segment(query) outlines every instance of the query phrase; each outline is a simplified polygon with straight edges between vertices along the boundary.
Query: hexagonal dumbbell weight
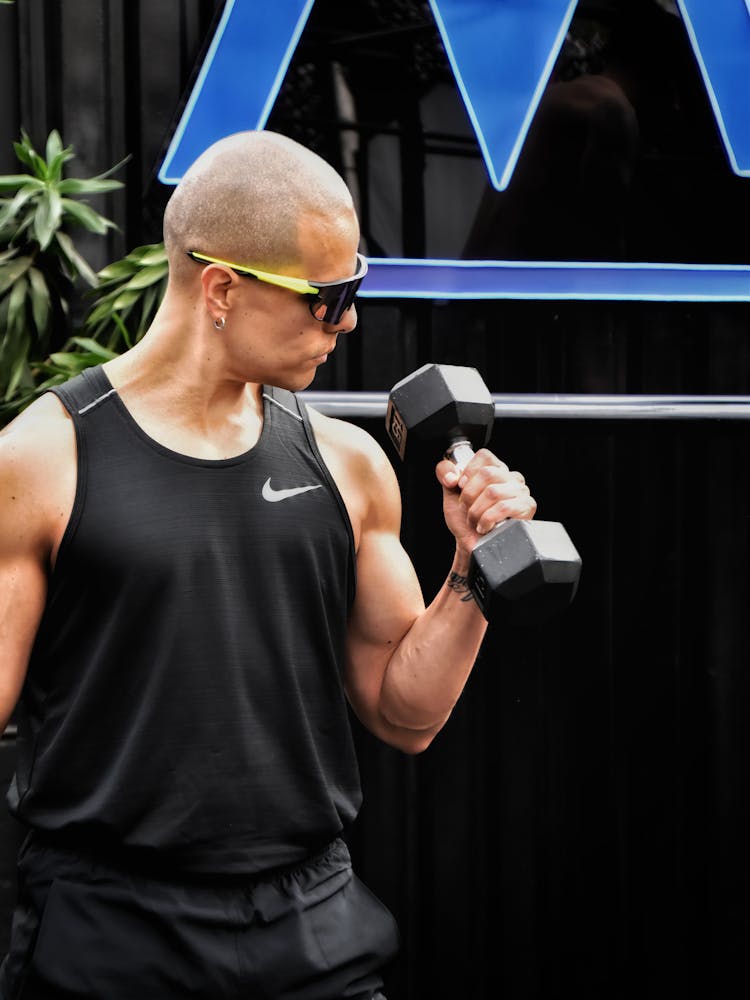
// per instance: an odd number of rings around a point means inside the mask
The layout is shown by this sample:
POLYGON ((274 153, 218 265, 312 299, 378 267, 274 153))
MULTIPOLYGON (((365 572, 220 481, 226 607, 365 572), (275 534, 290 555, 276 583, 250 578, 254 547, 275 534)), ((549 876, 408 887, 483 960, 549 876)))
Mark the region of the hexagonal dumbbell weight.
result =
MULTIPOLYGON (((486 618, 494 622, 500 619, 513 624, 530 624, 544 620, 565 608, 574 597, 580 576, 581 559, 562 523, 532 520, 507 519, 496 525, 475 547, 472 554, 468 583, 473 596, 486 618)), ((475 368, 428 363, 397 383, 390 392, 386 418, 386 431, 403 461, 430 446, 436 453, 438 446, 460 469, 466 465, 476 450, 489 442, 494 421, 494 403, 486 385, 475 368)))

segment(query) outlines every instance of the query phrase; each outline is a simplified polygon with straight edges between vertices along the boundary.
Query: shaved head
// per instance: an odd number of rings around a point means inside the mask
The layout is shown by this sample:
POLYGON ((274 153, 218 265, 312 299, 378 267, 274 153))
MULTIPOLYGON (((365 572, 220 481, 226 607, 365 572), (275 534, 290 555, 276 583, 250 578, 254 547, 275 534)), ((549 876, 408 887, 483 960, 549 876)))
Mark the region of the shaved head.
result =
POLYGON ((220 140, 203 153, 191 166, 173 192, 164 213, 164 240, 169 260, 171 280, 179 283, 191 274, 195 266, 185 255, 186 250, 198 250, 216 257, 269 270, 293 267, 300 259, 300 229, 319 225, 330 231, 350 231, 356 214, 347 185, 337 172, 316 154, 286 136, 264 130, 238 133, 220 140))

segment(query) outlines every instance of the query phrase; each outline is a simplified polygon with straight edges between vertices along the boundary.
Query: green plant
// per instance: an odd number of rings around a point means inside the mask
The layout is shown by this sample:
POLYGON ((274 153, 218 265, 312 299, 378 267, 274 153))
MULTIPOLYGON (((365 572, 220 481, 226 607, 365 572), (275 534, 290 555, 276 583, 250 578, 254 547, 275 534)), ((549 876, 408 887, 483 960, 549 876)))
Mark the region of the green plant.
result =
POLYGON ((117 356, 116 352, 89 338, 74 336, 67 342, 65 351, 53 352, 44 360, 34 365, 35 384, 25 392, 18 395, 10 406, 0 406, 0 416, 11 416, 23 409, 39 396, 55 385, 61 384, 85 369, 100 364, 117 356))
POLYGON ((113 350, 132 347, 144 334, 151 322, 163 298, 168 278, 168 265, 166 251, 162 242, 137 247, 120 260, 112 263, 98 272, 98 285, 94 293, 94 301, 85 321, 84 330, 90 338, 113 350))
POLYGON ((66 343, 63 350, 54 352, 42 361, 35 362, 32 369, 34 384, 17 393, 11 404, 0 403, 0 425, 54 385, 60 384, 83 370, 111 359, 140 340, 150 324, 162 300, 168 279, 168 265, 163 242, 137 247, 124 258, 114 262, 97 273, 98 286, 88 294, 93 298, 81 332, 87 336, 74 335, 66 343))
POLYGON ((108 176, 122 164, 96 177, 84 179, 64 176, 64 167, 75 155, 72 146, 64 147, 58 131, 54 130, 47 137, 44 157, 37 153, 28 135, 22 131, 21 141, 14 143, 15 155, 28 170, 23 173, 0 176, 0 361, 0 399, 5 413, 16 403, 20 406, 35 390, 34 367, 70 337, 70 304, 80 281, 96 288, 99 279, 66 230, 77 226, 102 236, 115 225, 84 201, 86 196, 116 190, 124 185, 108 176))

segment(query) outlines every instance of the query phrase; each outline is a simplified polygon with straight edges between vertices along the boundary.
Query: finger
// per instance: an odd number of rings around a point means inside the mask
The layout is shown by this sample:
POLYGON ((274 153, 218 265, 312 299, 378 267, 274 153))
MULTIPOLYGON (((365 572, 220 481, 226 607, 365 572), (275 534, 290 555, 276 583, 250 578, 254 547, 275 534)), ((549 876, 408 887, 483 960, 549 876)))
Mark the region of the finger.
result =
POLYGON ((476 475, 484 472, 489 475, 491 470, 497 470, 498 474, 503 475, 507 475, 510 471, 508 465, 487 449, 483 448, 476 452, 468 463, 464 466, 461 478, 466 477, 467 481, 471 479, 476 475))
POLYGON ((454 463, 449 460, 443 460, 436 466, 436 474, 439 481, 442 485, 449 489, 456 489, 461 476, 461 472, 454 463))
POLYGON ((505 463, 499 462, 495 464, 475 464, 471 462, 466 468, 459 478, 458 485, 462 492, 463 503, 470 507, 479 497, 483 491, 493 485, 504 484, 511 484, 512 489, 523 488, 524 484, 518 480, 505 463))
POLYGON ((536 513, 536 503, 531 496, 523 474, 515 470, 510 470, 507 464, 485 449, 480 449, 462 471, 449 460, 440 461, 436 469, 438 478, 444 487, 455 492, 460 491, 460 502, 465 511, 469 525, 483 535, 498 523, 506 518, 531 519, 536 513))
POLYGON ((491 484, 469 508, 467 514, 470 523, 473 524, 478 534, 484 534, 491 530, 495 525, 508 518, 523 519, 532 519, 536 512, 536 502, 525 485, 515 481, 511 482, 491 484))

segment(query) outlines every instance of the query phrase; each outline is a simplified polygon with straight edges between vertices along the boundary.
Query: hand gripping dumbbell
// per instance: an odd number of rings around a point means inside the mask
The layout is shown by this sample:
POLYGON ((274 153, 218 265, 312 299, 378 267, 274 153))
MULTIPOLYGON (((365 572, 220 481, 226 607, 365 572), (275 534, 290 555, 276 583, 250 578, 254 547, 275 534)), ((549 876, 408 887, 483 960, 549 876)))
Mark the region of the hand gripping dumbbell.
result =
MULTIPOLYGON (((494 622, 501 619, 513 624, 532 624, 546 619, 567 606, 576 594, 582 560, 561 522, 509 519, 499 523, 478 542, 472 553, 468 581, 470 591, 485 617, 494 622)), ((478 372, 473 368, 449 365, 427 364, 398 382, 390 392, 386 418, 387 433, 403 461, 430 445, 440 444, 445 456, 462 469, 470 460, 476 450, 487 444, 492 432, 495 408, 490 392, 478 372)))

